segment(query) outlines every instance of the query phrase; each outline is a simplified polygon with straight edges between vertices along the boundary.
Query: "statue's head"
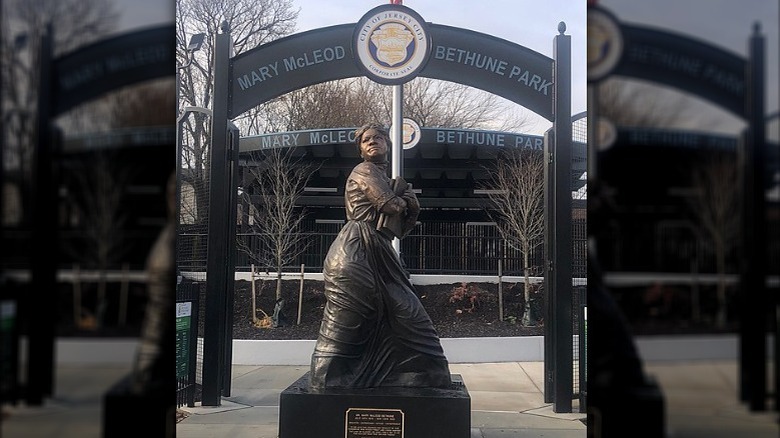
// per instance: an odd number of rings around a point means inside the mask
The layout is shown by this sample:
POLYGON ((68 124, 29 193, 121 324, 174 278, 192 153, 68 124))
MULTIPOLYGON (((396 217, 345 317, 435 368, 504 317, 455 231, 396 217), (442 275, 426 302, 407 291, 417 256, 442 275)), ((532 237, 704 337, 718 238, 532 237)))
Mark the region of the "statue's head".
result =
POLYGON ((384 150, 381 153, 381 159, 384 160, 387 152, 391 146, 390 138, 387 129, 382 125, 374 123, 366 124, 357 129, 355 133, 355 141, 359 155, 369 161, 375 161, 380 157, 374 156, 370 156, 377 152, 369 151, 366 149, 372 142, 367 140, 376 140, 375 137, 379 137, 382 141, 384 150), (363 142, 365 134, 372 138, 366 138, 367 142, 363 142))

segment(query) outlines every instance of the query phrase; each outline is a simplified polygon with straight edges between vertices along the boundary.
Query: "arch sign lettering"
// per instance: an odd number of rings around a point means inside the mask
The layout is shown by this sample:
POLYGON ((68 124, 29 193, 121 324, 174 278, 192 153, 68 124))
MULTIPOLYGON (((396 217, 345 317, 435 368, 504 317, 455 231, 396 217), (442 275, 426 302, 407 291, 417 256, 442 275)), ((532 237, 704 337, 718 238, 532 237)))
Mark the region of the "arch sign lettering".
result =
POLYGON ((524 106, 549 120, 554 120, 553 100, 555 84, 553 73, 554 59, 508 41, 473 31, 425 22, 415 11, 402 5, 388 4, 371 9, 357 23, 333 26, 296 34, 261 46, 236 56, 228 61, 229 90, 227 116, 232 119, 251 108, 290 91, 323 82, 365 75, 377 83, 389 85, 402 84, 418 76, 455 82, 487 91, 524 106))
POLYGON ((637 78, 674 87, 706 99, 740 117, 747 118, 745 98, 748 94, 746 73, 749 60, 734 53, 688 36, 660 29, 620 22, 610 11, 599 6, 589 5, 588 10, 588 81, 597 82, 614 75, 637 78))

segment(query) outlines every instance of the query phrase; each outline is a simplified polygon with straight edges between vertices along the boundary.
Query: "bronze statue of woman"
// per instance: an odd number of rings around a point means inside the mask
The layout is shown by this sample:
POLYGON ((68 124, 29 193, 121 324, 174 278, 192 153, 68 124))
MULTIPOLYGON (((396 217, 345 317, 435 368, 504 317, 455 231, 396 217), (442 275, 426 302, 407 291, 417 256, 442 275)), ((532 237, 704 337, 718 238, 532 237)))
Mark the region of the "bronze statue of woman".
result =
POLYGON ((345 198, 347 221, 330 248, 323 265, 326 303, 319 334, 312 357, 310 379, 310 390, 321 391, 327 388, 366 388, 386 386, 417 387, 449 387, 451 383, 448 363, 430 318, 417 297, 389 237, 376 229, 380 214, 395 216, 402 221, 404 236, 415 226, 420 207, 417 199, 411 188, 395 194, 387 173, 387 152, 390 141, 387 131, 381 125, 369 124, 356 130, 355 140, 363 161, 354 168, 346 181, 345 198))

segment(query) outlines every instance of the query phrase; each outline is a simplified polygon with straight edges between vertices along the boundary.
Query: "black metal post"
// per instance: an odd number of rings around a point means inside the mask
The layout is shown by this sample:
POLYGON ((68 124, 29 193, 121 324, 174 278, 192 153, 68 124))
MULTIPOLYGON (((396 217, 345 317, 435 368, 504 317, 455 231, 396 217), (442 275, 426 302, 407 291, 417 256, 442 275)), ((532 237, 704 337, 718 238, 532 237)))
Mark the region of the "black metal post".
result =
POLYGON ((188 287, 190 295, 189 298, 192 303, 190 333, 189 342, 190 340, 188 359, 189 357, 188 372, 188 387, 186 397, 187 407, 195 407, 195 390, 196 380, 198 332, 200 308, 201 304, 200 299, 200 283, 190 283, 188 287))
POLYGON ((587 161, 586 166, 588 180, 593 182, 597 181, 598 175, 599 128, 598 104, 599 92, 599 83, 592 83, 587 85, 587 116, 588 120, 587 131, 587 161))
POLYGON ((44 397, 53 394, 54 382, 54 333, 57 304, 56 281, 56 272, 58 264, 57 217, 57 189, 54 176, 55 144, 59 136, 53 134, 53 127, 51 123, 52 80, 51 73, 53 51, 52 44, 52 26, 48 23, 41 40, 39 68, 39 80, 37 116, 32 200, 32 248, 30 257, 32 281, 32 288, 24 299, 26 303, 24 313, 28 316, 27 321, 29 344, 27 366, 27 382, 26 401, 32 405, 41 405, 44 397), (34 314, 35 318, 29 318, 34 314))
POLYGON ((583 287, 579 297, 579 304, 578 308, 579 314, 579 348, 578 352, 579 364, 579 412, 583 413, 586 412, 587 392, 587 295, 583 287))
POLYGON ((220 394, 222 390, 225 354, 224 342, 227 322, 225 317, 226 295, 226 285, 229 277, 226 264, 229 254, 229 236, 225 236, 227 216, 223 213, 228 209, 229 200, 225 195, 231 184, 227 170, 228 133, 227 128, 229 61, 232 43, 227 23, 223 23, 222 32, 216 35, 214 61, 214 94, 212 128, 209 205, 210 211, 208 228, 207 269, 203 352, 202 385, 202 406, 219 406, 221 402, 220 394))
POLYGON ((232 368, 232 337, 234 298, 236 247, 237 198, 238 176, 238 158, 240 130, 232 123, 228 123, 227 173, 229 184, 227 195, 228 200, 227 213, 228 219, 225 230, 228 255, 226 260, 227 268, 227 282, 225 286, 225 304, 224 308, 226 325, 224 333, 223 374, 223 381, 222 396, 229 397, 231 392, 232 368))
POLYGON ((571 182, 571 154, 572 138, 571 115, 571 36, 562 34, 566 29, 565 24, 561 22, 558 27, 559 33, 554 40, 554 116, 553 129, 555 133, 553 145, 553 190, 555 207, 553 211, 554 231, 555 235, 553 259, 553 274, 555 278, 555 288, 549 292, 554 303, 552 319, 548 323, 554 325, 555 346, 552 357, 555 362, 553 412, 572 412, 573 382, 572 275, 572 207, 571 182))
POLYGON ((554 399, 554 375, 555 369, 554 354, 556 342, 554 319, 554 303, 552 291, 555 290, 555 278, 553 268, 553 256, 555 252, 555 228, 553 211, 555 207, 553 169, 554 132, 551 128, 544 134, 544 179, 545 183, 544 194, 545 207, 544 211, 545 221, 544 244, 544 329, 544 403, 552 403, 554 399))
POLYGON ((740 378, 741 398, 748 403, 750 409, 756 411, 764 410, 766 403, 766 347, 768 298, 766 288, 767 268, 766 259, 767 213, 765 193, 767 185, 766 170, 765 118, 764 83, 765 74, 764 51, 764 38, 760 33, 759 25, 755 24, 749 43, 749 59, 747 65, 746 115, 749 124, 742 157, 743 203, 743 223, 742 232, 743 252, 740 285, 741 305, 740 338, 740 378))

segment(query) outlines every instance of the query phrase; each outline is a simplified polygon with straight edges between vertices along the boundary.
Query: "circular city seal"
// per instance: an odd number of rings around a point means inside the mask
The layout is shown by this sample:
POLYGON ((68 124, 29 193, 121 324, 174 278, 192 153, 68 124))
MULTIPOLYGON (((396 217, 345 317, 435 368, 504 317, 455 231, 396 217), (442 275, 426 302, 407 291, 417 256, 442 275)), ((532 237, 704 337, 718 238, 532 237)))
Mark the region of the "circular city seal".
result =
MULTIPOLYGON (((403 149, 407 150, 412 148, 418 144, 420 140, 422 132, 418 123, 412 119, 408 118, 403 118, 401 131, 402 137, 403 149)), ((392 125, 390 127, 390 133, 393 129, 392 125)))
POLYGON ((623 38, 620 26, 614 16, 602 8, 594 6, 588 6, 587 17, 587 78, 589 82, 597 82, 609 75, 621 60, 623 49, 623 38))
POLYGON ((357 24, 353 36, 353 54, 359 68, 373 81, 387 85, 402 84, 412 79, 426 66, 431 50, 431 42, 426 23, 414 10, 401 5, 389 4, 376 7, 363 16, 357 24))

